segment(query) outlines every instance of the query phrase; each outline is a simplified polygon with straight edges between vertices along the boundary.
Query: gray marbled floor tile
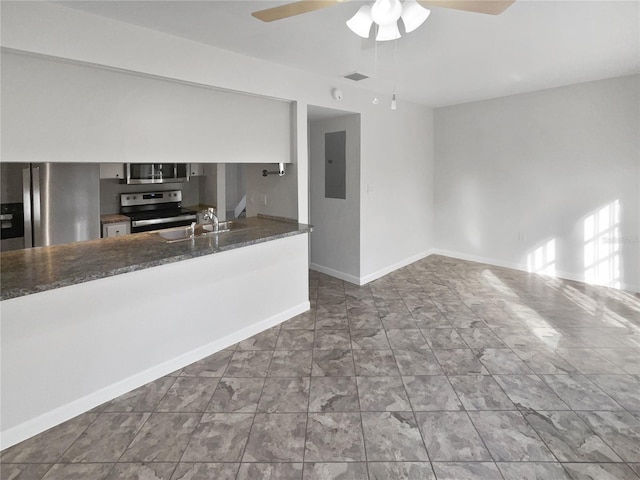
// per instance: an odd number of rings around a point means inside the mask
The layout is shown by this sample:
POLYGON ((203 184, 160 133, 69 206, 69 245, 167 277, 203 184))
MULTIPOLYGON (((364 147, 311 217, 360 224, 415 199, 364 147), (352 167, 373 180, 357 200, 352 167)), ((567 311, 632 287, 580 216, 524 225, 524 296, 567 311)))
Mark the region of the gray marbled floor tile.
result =
POLYGON ((340 463, 305 463, 304 468, 304 480, 369 480, 367 473, 366 463, 362 462, 340 463))
POLYGON ((51 464, 6 464, 0 465, 0 480, 41 480, 46 473, 51 468, 51 464))
POLYGON ((223 350, 221 351, 209 356, 186 367, 181 371, 180 375, 183 376, 208 377, 222 377, 234 352, 227 350, 223 350))
POLYGON ((314 349, 323 350, 344 349, 348 349, 351 347, 349 330, 319 330, 315 332, 315 340, 314 349))
POLYGON ((357 376, 394 376, 399 374, 395 359, 391 350, 353 350, 353 356, 355 367, 355 372, 357 376))
POLYGON ((458 331, 459 334, 471 349, 490 348, 505 348, 506 346, 489 328, 459 328, 458 331))
POLYGON ((154 413, 140 430, 120 459, 125 462, 178 462, 189 441, 191 435, 200 421, 201 415, 185 413, 154 413))
POLYGON ((462 405, 446 376, 406 376, 402 377, 409 399, 414 411, 443 411, 447 410, 452 411, 462 410, 462 405))
POLYGON ((522 347, 527 348, 545 348, 546 346, 530 329, 523 327, 499 327, 492 330, 507 346, 514 348, 522 347))
POLYGON ((570 478, 574 480, 638 480, 637 475, 626 465, 621 464, 591 463, 565 463, 563 466, 569 474, 570 478))
POLYGON ((267 378, 260 399, 258 406, 258 412, 274 413, 277 412, 285 413, 300 412, 306 412, 308 408, 310 377, 296 377, 294 378, 267 378))
MULTIPOLYGON (((113 467, 113 463, 95 463, 91 464, 56 464, 42 477, 38 477, 38 480, 84 480, 88 479, 95 480, 104 480, 107 476, 113 467)), ((16 479, 23 480, 22 476, 16 479)), ((4 465, 1 470, 4 470, 4 465)), ((3 477, 4 480, 4 472, 3 477)))
POLYGON ((505 480, 571 480, 561 464, 549 462, 526 462, 506 463, 496 463, 505 480))
POLYGON ((259 333, 238 343, 238 350, 272 350, 275 348, 279 332, 281 327, 278 326, 259 333))
POLYGON ((450 463, 434 462, 433 467, 438 480, 502 480, 501 475, 495 463, 489 462, 480 462, 450 463))
POLYGON ((411 406, 402 381, 400 377, 357 377, 358 392, 360 403, 360 409, 363 411, 411 411, 411 406))
POLYGON ((225 372, 225 376, 230 377, 266 377, 273 353, 268 351, 235 351, 225 372))
POLYGON ((256 412, 258 402, 260 397, 265 380, 264 378, 222 378, 218 384, 209 404, 205 410, 209 412, 248 413, 256 412))
POLYGON ((83 462, 93 463, 98 462, 113 462, 117 461, 149 417, 150 413, 102 413, 82 434, 65 453, 62 457, 62 462, 78 463, 83 462))
POLYGON ((152 412, 157 406, 176 379, 175 377, 162 377, 116 398, 107 404, 103 411, 110 412, 152 412))
POLYGON ((444 312, 447 319, 452 326, 457 329, 488 328, 488 325, 483 321, 476 317, 473 313, 467 314, 451 314, 444 312))
POLYGON ((536 433, 519 412, 508 411, 504 412, 482 411, 476 411, 468 413, 485 444, 496 461, 555 461, 555 459, 536 433))
POLYGON ((520 375, 533 374, 533 372, 518 356, 509 349, 479 349, 474 351, 477 357, 487 369, 492 374, 520 375))
POLYGON ((302 480, 303 466, 301 463, 242 463, 240 467, 237 478, 237 480, 302 480))
POLYGON ((240 465, 236 463, 179 463, 170 480, 236 480, 236 474, 240 465))
POLYGON ((426 312, 419 309, 412 309, 411 313, 417 325, 420 329, 443 329, 452 328, 451 323, 447 319, 445 315, 441 313, 426 312))
POLYGON ((380 314, 380 318, 385 329, 416 329, 419 327, 409 311, 399 313, 401 312, 390 312, 386 314, 380 314))
POLYGON ((611 362, 597 354, 595 350, 590 348, 561 348, 556 350, 556 353, 571 364, 582 374, 623 374, 624 371, 611 362))
POLYGON ((558 411, 552 412, 538 411, 534 412, 524 413, 525 418, 533 427, 559 461, 564 462, 620 462, 621 460, 573 411, 558 411))
POLYGON ((428 461, 428 456, 418 428, 413 412, 385 412, 381 413, 363 412, 362 417, 366 451, 368 461, 428 461))
POLYGON ((169 480, 175 468, 176 464, 170 463, 120 463, 115 465, 105 480, 169 480))
POLYGON ((52 463, 56 462, 69 446, 73 444, 76 440, 99 415, 96 413, 85 413, 22 442, 3 451, 1 457, 1 463, 52 463))
POLYGON ((352 349, 379 349, 386 350, 391 349, 385 333, 384 329, 350 329, 352 349))
POLYGON ((245 447, 254 416, 250 414, 228 413, 205 413, 195 431, 181 459, 184 462, 239 462, 245 447))
POLYGON ((319 307, 318 311, 316 315, 316 329, 345 329, 349 327, 349 320, 347 316, 346 310, 344 307, 342 312, 336 312, 332 313, 324 311, 319 307))
POLYGON ((517 347, 512 349, 536 374, 566 374, 578 372, 577 370, 565 360, 551 350, 543 348, 529 348, 517 347))
POLYGON ((392 349, 403 350, 429 350, 429 347, 420 329, 391 329, 386 331, 386 334, 392 349))
POLYGON ((455 375, 488 374, 487 370, 471 349, 452 349, 450 350, 434 350, 434 353, 444 372, 449 375, 455 375))
POLYGON ((360 414, 356 413, 309 413, 306 436, 306 447, 304 460, 311 462, 331 462, 335 461, 342 462, 365 461, 365 453, 360 414))
POLYGON ((518 409, 523 410, 569 410, 569 408, 537 375, 495 375, 494 378, 518 409))
POLYGON ((317 350, 313 352, 312 372, 312 376, 354 376, 355 374, 352 352, 350 349, 335 349, 333 350, 317 350))
POLYGON ((443 371, 431 350, 394 350, 394 355, 401 375, 442 375, 443 371))
POLYGON ((449 379, 461 402, 466 410, 513 410, 517 408, 510 400, 492 376, 484 375, 463 375, 459 376, 449 376, 449 379))
POLYGON ((372 291, 376 305, 381 316, 385 316, 394 313, 405 315, 410 314, 408 309, 395 289, 393 287, 384 292, 372 291))
POLYGON ((596 353, 613 363, 629 374, 640 375, 640 349, 636 348, 613 349, 605 348, 597 348, 596 353))
POLYGON ((577 374, 571 374, 569 375, 540 375, 544 382, 573 410, 622 410, 621 406, 594 384, 585 376, 577 374))
POLYGON ((312 350, 314 343, 314 330, 299 330, 281 330, 276 345, 276 350, 312 350))
POLYGON ((243 457, 243 462, 299 462, 303 461, 305 434, 307 419, 307 414, 279 414, 256 414, 247 445, 243 457))
POLYGON ((640 411, 640 377, 629 375, 586 375, 589 379, 603 390, 612 398, 629 411, 640 411))
POLYGON ((640 418, 634 416, 627 412, 614 412, 600 411, 598 412, 577 412, 581 419, 619 455, 624 460, 628 462, 640 462, 640 418))
POLYGON ((475 429, 466 412, 416 412, 416 418, 425 443, 431 461, 490 461, 491 457, 475 429))
POLYGON ((628 463, 629 467, 640 477, 640 463, 628 463))
POLYGON ((303 313, 296 316, 291 319, 286 321, 281 324, 281 329, 313 329, 315 326, 315 317, 316 313, 314 309, 303 313))
POLYGON ((313 412, 328 412, 359 411, 358 395, 355 378, 353 377, 312 377, 311 382, 308 411, 313 412))
POLYGON ((371 480, 435 480, 435 476, 429 462, 368 462, 369 478, 371 480))
POLYGON ((156 411, 161 412, 203 412, 206 408, 219 382, 219 378, 209 377, 178 377, 172 385, 163 399, 157 406, 156 411))
POLYGON ((423 327, 422 332, 432 350, 449 349, 466 349, 468 346, 454 328, 432 328, 424 329, 423 327))
POLYGON ((355 309, 349 309, 348 314, 348 327, 357 329, 384 328, 377 311, 377 310, 372 311, 353 308, 355 309))
POLYGON ((286 351, 275 351, 268 372, 268 377, 300 377, 311 375, 312 359, 312 354, 311 350, 307 351, 286 351))

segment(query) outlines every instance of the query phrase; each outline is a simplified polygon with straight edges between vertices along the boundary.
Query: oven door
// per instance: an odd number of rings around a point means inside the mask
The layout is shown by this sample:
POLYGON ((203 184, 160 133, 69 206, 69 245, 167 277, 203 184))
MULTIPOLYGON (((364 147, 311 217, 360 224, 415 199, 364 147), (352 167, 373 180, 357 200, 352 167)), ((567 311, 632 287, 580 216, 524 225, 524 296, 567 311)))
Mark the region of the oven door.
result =
POLYGON ((189 175, 190 171, 189 164, 177 163, 153 163, 149 164, 135 163, 128 163, 126 166, 126 184, 146 184, 169 183, 179 183, 189 181, 189 175))
POLYGON ((197 214, 186 214, 178 216, 146 219, 138 220, 132 220, 131 225, 131 232, 136 233, 183 226, 187 226, 197 221, 197 214))

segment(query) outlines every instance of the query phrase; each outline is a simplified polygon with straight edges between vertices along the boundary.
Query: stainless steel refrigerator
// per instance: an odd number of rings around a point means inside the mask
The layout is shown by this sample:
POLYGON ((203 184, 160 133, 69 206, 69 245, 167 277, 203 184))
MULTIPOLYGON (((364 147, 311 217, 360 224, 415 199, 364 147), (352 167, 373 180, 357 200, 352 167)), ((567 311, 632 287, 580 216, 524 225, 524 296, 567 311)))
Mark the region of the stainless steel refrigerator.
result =
MULTIPOLYGON (((45 246, 100 238, 100 183, 99 164, 79 163, 2 163, 1 168, 2 197, 0 201, 3 205, 14 204, 18 217, 20 213, 20 202, 23 218, 23 248, 45 246)), ((5 239, 3 238, 3 250, 12 248, 5 248, 5 239)), ((20 218, 12 218, 14 222, 18 222, 20 218)), ((21 248, 14 242, 15 248, 21 248)))

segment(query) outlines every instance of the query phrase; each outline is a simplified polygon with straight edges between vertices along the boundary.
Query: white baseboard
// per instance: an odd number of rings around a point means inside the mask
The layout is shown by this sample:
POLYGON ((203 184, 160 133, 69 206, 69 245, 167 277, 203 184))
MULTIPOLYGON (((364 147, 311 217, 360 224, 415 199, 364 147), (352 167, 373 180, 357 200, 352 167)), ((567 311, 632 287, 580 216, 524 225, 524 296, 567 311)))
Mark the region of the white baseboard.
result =
MULTIPOLYGON (((481 263, 517 270, 530 273, 526 264, 513 263, 493 258, 467 254, 463 253, 436 248, 432 250, 432 254, 481 263)), ((590 282, 585 279, 584 275, 576 273, 559 271, 554 275, 550 275, 542 273, 537 273, 538 275, 549 276, 557 278, 581 282, 588 284, 603 286, 610 288, 615 288, 604 284, 598 283, 590 282)), ((632 292, 640 292, 640 285, 626 283, 622 283, 620 289, 621 290, 632 292)))
POLYGON ((433 253, 433 249, 429 249, 388 266, 381 269, 377 271, 364 276, 359 278, 360 282, 359 285, 364 285, 368 283, 384 276, 396 270, 406 266, 417 261, 427 257, 433 253))
POLYGON ((262 321, 251 325, 215 341, 120 381, 99 390, 9 429, 0 433, 0 449, 5 449, 22 441, 94 408, 102 404, 148 383, 185 367, 193 363, 287 320, 310 309, 310 302, 307 301, 262 321))
POLYGON ((309 267, 310 269, 348 282, 357 285, 361 285, 359 277, 337 270, 327 267, 313 263, 311 263, 309 267))

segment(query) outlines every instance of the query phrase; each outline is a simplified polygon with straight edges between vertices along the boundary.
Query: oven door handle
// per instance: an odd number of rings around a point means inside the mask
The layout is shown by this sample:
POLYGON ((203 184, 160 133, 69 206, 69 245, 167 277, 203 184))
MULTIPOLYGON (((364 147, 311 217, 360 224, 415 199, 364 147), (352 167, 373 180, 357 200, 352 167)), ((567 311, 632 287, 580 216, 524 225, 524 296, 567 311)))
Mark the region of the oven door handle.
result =
POLYGON ((186 215, 151 219, 143 220, 136 220, 132 221, 132 227, 139 227, 153 225, 158 225, 167 223, 171 223, 184 220, 196 220, 197 216, 193 214, 188 214, 186 215))

